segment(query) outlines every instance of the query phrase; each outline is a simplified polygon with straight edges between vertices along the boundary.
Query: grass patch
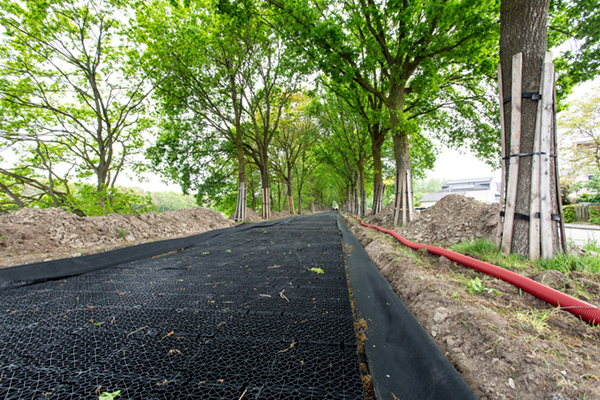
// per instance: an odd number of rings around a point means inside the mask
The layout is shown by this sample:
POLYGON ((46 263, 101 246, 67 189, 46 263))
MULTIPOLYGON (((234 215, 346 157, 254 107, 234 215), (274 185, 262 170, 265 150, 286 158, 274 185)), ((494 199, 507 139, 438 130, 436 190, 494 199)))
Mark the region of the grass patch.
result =
MULTIPOLYGON (((520 255, 515 254, 511 254, 507 256, 496 250, 496 245, 492 241, 485 239, 479 239, 451 246, 453 251, 464 254, 472 255, 484 261, 509 270, 518 271, 533 271, 556 270, 565 273, 576 271, 579 272, 600 273, 600 258, 595 255, 587 253, 581 256, 570 254, 557 253, 553 259, 542 259, 532 262, 520 255)), ((588 241, 584 247, 585 251, 591 251, 598 252, 600 249, 595 241, 588 241)))

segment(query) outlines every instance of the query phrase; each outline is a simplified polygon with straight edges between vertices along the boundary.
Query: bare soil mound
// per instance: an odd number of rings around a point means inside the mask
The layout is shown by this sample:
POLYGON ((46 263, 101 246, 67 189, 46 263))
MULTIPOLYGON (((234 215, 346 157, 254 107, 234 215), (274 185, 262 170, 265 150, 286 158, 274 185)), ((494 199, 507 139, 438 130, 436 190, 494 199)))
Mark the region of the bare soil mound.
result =
POLYGON ((100 217, 80 217, 60 209, 23 209, 13 213, 0 216, 0 267, 15 265, 94 253, 145 242, 192 235, 210 230, 234 226, 233 222, 227 220, 217 212, 198 207, 173 211, 168 211, 162 214, 150 213, 138 215, 125 214, 125 215, 112 214, 100 217))
POLYGON ((368 221, 369 224, 377 225, 383 227, 388 227, 393 225, 393 207, 394 203, 392 201, 388 206, 384 207, 379 213, 369 218, 368 221))
MULTIPOLYGON (((413 220, 405 227, 397 231, 408 239, 423 243, 439 243, 452 244, 483 238, 494 240, 498 221, 498 204, 483 204, 474 199, 456 194, 451 194, 443 198, 433 206, 422 212, 418 218, 413 220)), ((380 215, 378 214, 373 220, 380 215)))
MULTIPOLYGON (((246 222, 261 222, 265 220, 258 213, 247 207, 246 208, 246 222)), ((231 215, 230 214, 229 220, 233 220, 235 215, 235 213, 231 215)))
POLYGON ((279 219, 288 218, 294 216, 294 215, 289 212, 290 211, 284 209, 278 212, 274 211, 271 211, 271 219, 279 219))

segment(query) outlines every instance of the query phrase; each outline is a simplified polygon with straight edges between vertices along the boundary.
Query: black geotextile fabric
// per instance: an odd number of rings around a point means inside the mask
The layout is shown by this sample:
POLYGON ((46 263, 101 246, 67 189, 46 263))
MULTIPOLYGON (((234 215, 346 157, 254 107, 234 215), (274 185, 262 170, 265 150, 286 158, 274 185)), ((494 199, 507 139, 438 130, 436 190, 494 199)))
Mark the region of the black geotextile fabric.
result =
POLYGON ((206 242, 210 243, 214 238, 223 239, 234 230, 239 233, 251 229, 255 226, 271 226, 283 223, 287 223, 295 218, 289 218, 284 220, 268 221, 257 224, 242 224, 232 228, 225 228, 214 230, 191 236, 147 243, 95 254, 79 257, 62 259, 16 266, 0 269, 0 290, 8 288, 42 282, 46 280, 72 276, 94 271, 116 265, 139 260, 173 251, 184 249, 197 243, 206 242))
POLYGON ((342 233, 346 262, 355 309, 359 318, 364 318, 368 327, 366 334, 368 339, 364 345, 375 393, 378 399, 391 399, 396 398, 404 400, 445 399, 478 399, 419 323, 394 292, 388 281, 383 277, 362 246, 346 225, 341 215, 337 215, 339 226, 342 233))
POLYGON ((363 392, 340 234, 334 217, 329 213, 283 221, 244 225, 176 252, 97 270, 76 276, 17 287, 0 291, 0 399, 97 399, 100 392, 121 391, 121 399, 240 399, 331 399, 362 399, 363 392))

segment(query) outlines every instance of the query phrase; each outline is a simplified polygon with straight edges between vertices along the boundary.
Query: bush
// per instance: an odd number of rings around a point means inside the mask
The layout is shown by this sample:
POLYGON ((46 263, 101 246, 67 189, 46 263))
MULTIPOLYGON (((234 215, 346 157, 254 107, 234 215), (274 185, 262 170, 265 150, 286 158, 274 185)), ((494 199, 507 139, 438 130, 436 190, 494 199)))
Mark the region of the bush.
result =
POLYGON ((88 216, 100 216, 112 213, 121 214, 139 214, 154 211, 155 207, 153 206, 151 197, 137 194, 130 190, 113 187, 108 187, 101 191, 98 191, 96 186, 89 184, 81 184, 75 193, 69 194, 65 208, 72 212, 76 212, 88 216))
POLYGON ((563 207, 564 222, 567 223, 573 223, 575 220, 575 216, 574 207, 576 207, 572 205, 568 205, 563 207))
POLYGON ((589 209, 589 222, 593 224, 600 225, 600 212, 598 209, 598 207, 594 207, 590 206, 589 209))

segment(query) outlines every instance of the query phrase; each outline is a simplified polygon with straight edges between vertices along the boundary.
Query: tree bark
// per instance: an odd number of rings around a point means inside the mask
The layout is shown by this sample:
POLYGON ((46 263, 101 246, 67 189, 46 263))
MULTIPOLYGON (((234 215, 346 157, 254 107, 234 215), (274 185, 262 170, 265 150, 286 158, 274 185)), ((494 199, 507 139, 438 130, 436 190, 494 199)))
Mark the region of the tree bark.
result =
POLYGON ((237 156, 238 166, 238 181, 239 185, 238 192, 238 198, 234 220, 237 222, 246 222, 246 201, 247 197, 246 190, 246 173, 244 153, 243 146, 241 140, 238 141, 236 141, 237 156))
POLYGON ((404 205, 411 204, 408 200, 408 190, 399 183, 406 181, 406 171, 411 169, 410 160, 409 139, 406 132, 399 132, 393 136, 394 153, 396 164, 396 175, 395 202, 396 206, 394 210, 393 221, 402 222, 402 225, 407 225, 410 221, 410 213, 404 209, 404 205), (403 218, 399 218, 401 214, 403 218))
POLYGON ((367 199, 365 183, 364 162, 363 158, 360 156, 358 167, 359 178, 360 190, 360 205, 359 214, 364 218, 367 214, 367 199))
POLYGON ((262 198, 263 200, 261 208, 263 213, 261 215, 263 219, 270 219, 271 215, 270 189, 270 185, 268 171, 267 165, 268 166, 268 159, 260 168, 261 172, 262 194, 262 198))
MULTIPOLYGON (((404 101, 404 87, 396 83, 397 87, 390 90, 390 126, 393 137, 394 155, 396 166, 396 176, 395 205, 393 216, 393 221, 400 221, 399 217, 403 204, 409 204, 407 190, 401 190, 399 183, 399 178, 402 173, 406 176, 406 170, 411 170, 410 149, 409 138, 404 126, 399 123, 404 117, 403 113, 404 101)), ((405 225, 410 222, 410 213, 403 212, 402 224, 405 225)))
POLYGON ((290 214, 294 214, 295 213, 293 196, 292 183, 292 179, 291 172, 286 182, 287 184, 288 205, 288 210, 290 214))
MULTIPOLYGON (((523 54, 522 93, 528 92, 539 93, 541 76, 545 54, 548 49, 547 30, 547 23, 550 0, 532 0, 528 1, 514 0, 502 0, 501 5, 501 14, 500 57, 503 80, 503 91, 505 98, 510 95, 512 84, 512 56, 520 52, 523 54)), ((523 97, 521 110, 522 114, 521 119, 520 153, 529 153, 533 151, 538 101, 523 97)), ((519 157, 519 168, 515 212, 520 214, 529 215, 530 209, 532 157, 519 157)), ((529 255, 529 221, 515 218, 514 222, 511 252, 525 255, 529 255)), ((511 132, 511 110, 510 103, 505 103, 504 112, 506 138, 505 148, 510 150, 511 132)), ((558 230, 555 224, 550 232, 542 232, 542 235, 551 235, 558 249, 558 230)), ((550 180, 552 186, 550 192, 556 193, 556 181, 553 175, 550 180)), ((508 165, 505 174, 507 181, 509 174, 508 165)), ((553 163, 550 170, 554 172, 553 163)))
POLYGON ((301 215, 302 213, 302 199, 301 195, 302 187, 301 185, 298 185, 298 215, 301 215))
POLYGON ((382 169, 381 150, 385 137, 386 136, 376 133, 381 131, 379 125, 373 126, 371 137, 371 146, 374 171, 374 183, 373 202, 372 215, 375 215, 383 209, 383 180, 382 169))

